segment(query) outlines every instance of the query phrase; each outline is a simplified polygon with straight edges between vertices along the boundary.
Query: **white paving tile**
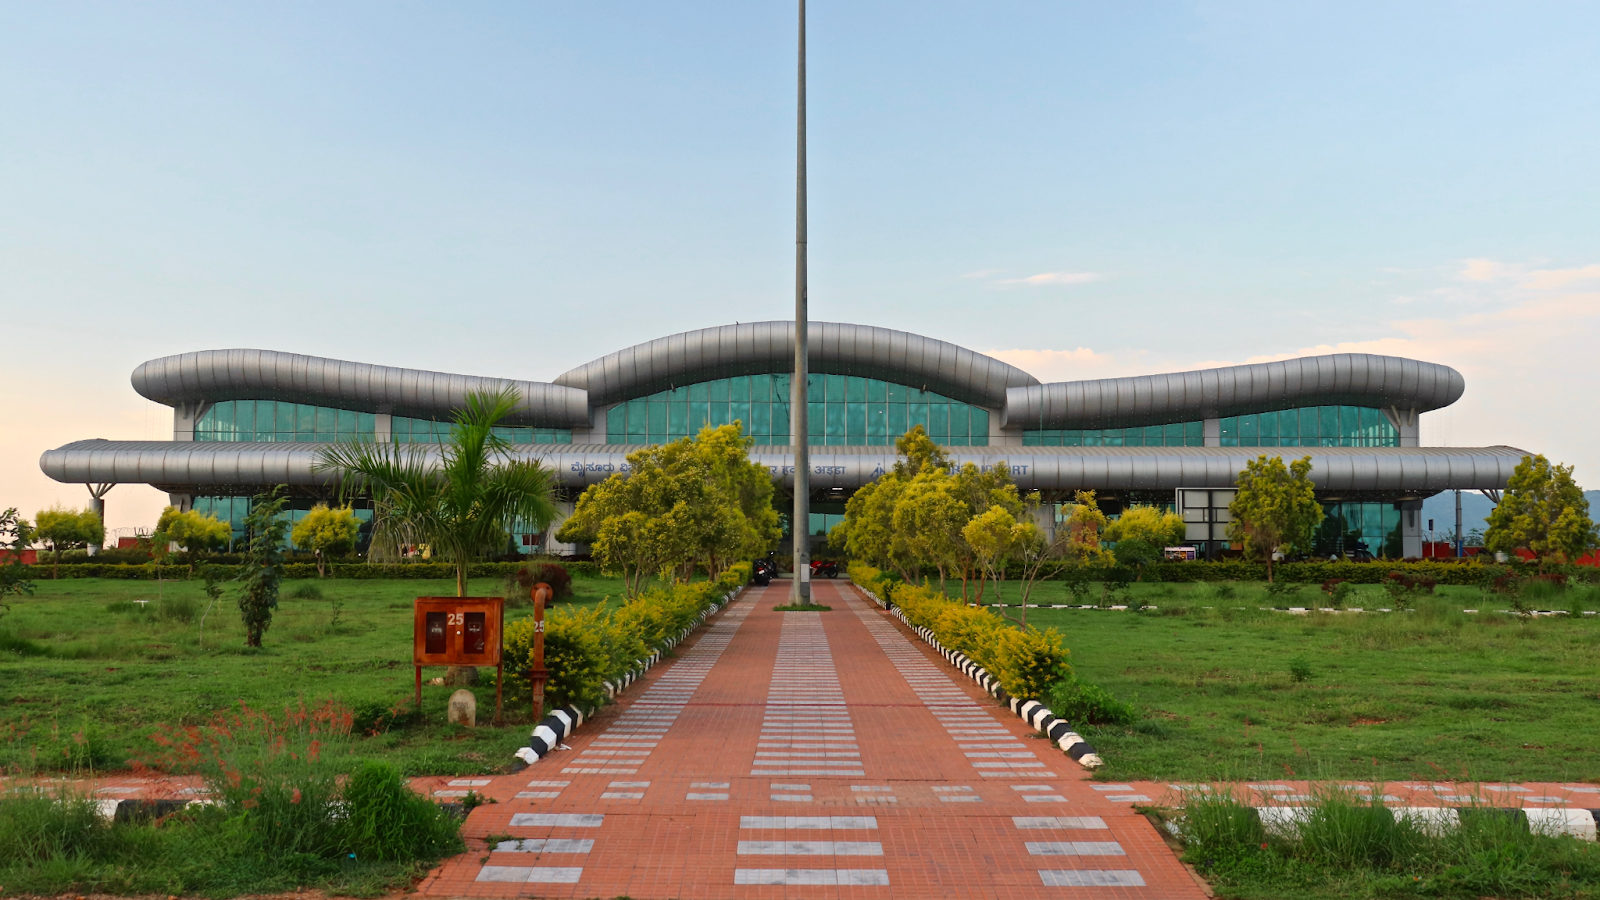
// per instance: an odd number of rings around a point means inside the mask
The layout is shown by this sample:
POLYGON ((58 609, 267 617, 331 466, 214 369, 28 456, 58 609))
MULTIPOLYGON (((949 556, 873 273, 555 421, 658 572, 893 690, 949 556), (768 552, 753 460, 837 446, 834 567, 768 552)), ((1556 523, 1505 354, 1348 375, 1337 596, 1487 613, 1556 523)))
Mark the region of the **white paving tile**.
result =
POLYGON ((841 869, 736 869, 734 884, 739 885, 809 885, 832 886, 885 886, 890 883, 887 870, 841 869))
POLYGON ((580 867, 543 867, 483 866, 476 878, 478 882, 530 883, 578 883, 584 870, 580 867))
POLYGON ((782 841, 740 840, 736 852, 741 855, 871 856, 883 856, 883 850, 881 842, 865 841, 782 841))
POLYGON ((1129 887, 1146 885, 1142 876, 1137 870, 1043 870, 1039 872, 1043 885, 1053 887, 1129 887))

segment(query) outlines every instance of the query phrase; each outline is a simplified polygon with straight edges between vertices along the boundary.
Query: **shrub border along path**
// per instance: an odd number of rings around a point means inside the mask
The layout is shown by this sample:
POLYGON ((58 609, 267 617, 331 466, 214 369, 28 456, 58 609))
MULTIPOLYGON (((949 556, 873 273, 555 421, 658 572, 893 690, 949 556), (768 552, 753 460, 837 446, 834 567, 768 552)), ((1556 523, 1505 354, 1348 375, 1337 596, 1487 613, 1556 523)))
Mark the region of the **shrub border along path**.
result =
MULTIPOLYGON (((528 746, 518 749, 514 755, 526 765, 534 764, 561 745, 561 741, 572 734, 596 709, 585 711, 571 704, 552 710, 533 729, 528 746)), ((704 624, 707 619, 731 603, 744 591, 745 587, 741 586, 729 592, 719 601, 709 606, 696 617, 695 621, 635 665, 614 681, 604 682, 604 688, 608 697, 613 698, 660 661, 666 652, 675 647, 704 624)))
POLYGON ((1089 770, 1103 765, 1103 761, 1091 745, 1066 722, 1036 700, 1021 701, 1005 692, 996 678, 964 654, 944 647, 929 629, 913 625, 898 607, 881 599, 861 585, 851 584, 855 589, 900 620, 920 638, 936 650, 951 663, 1024 720, 1044 734, 1072 759, 1089 770))

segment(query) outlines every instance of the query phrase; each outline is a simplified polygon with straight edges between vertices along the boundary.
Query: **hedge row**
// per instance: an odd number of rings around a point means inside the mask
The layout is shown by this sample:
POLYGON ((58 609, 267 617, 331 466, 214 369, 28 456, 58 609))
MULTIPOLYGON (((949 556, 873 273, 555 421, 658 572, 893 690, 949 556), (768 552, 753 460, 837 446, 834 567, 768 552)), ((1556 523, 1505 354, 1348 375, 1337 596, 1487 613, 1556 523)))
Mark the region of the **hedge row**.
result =
MULTIPOLYGON (((553 708, 570 704, 586 710, 597 708, 606 701, 605 681, 616 681, 695 622, 702 612, 749 581, 750 565, 742 562, 722 574, 718 580, 675 585, 647 592, 617 608, 605 603, 583 609, 559 608, 548 615, 545 622, 545 663, 550 675, 546 688, 547 704, 553 708)), ((504 631, 504 660, 508 692, 515 701, 528 697, 528 675, 536 626, 531 614, 507 624, 504 631)))
MULTIPOLYGON (((335 563, 329 565, 329 577, 357 580, 378 579, 455 579, 454 564, 439 562, 407 562, 395 564, 335 563)), ((60 565, 60 579, 95 578, 140 580, 156 580, 156 566, 148 563, 140 565, 83 563, 60 565)), ((500 579, 536 562, 492 562, 474 563, 468 567, 468 577, 500 579)), ((289 563, 284 566, 286 578, 317 578, 316 566, 310 563, 289 563)), ((560 563, 573 575, 591 577, 601 574, 596 563, 584 561, 560 563)), ((160 577, 166 580, 186 580, 192 577, 187 567, 180 565, 161 566, 160 577)), ((35 579, 48 580, 52 579, 52 566, 42 564, 31 567, 30 573, 35 579)), ((226 564, 213 564, 229 577, 237 574, 243 566, 226 564)))
MULTIPOLYGON (((1524 575, 1536 573, 1536 567, 1517 563, 1460 563, 1433 561, 1394 562, 1380 561, 1366 563, 1316 561, 1312 562, 1279 563, 1274 566, 1275 580, 1293 583, 1321 584, 1333 578, 1357 584, 1380 584, 1391 571, 1430 578, 1439 584, 1485 586, 1507 573, 1524 575)), ((1242 561, 1185 561, 1158 563, 1138 568, 1115 566, 1118 575, 1147 582, 1171 582, 1266 581, 1265 564, 1242 561)), ((1589 583, 1600 580, 1600 568, 1550 564, 1545 571, 1561 571, 1574 581, 1589 583)), ((1043 576, 1046 580, 1059 578, 1072 565, 1064 563, 1048 567, 1043 576)), ((1112 570, 1105 568, 1090 568, 1090 580, 1103 581, 1112 570)), ((1007 573, 1010 578, 1021 577, 1019 570, 1007 573)))
POLYGON ((988 608, 973 607, 949 599, 935 588, 904 583, 885 576, 881 571, 861 563, 851 563, 847 569, 851 581, 900 608, 909 624, 930 629, 944 647, 961 652, 999 679, 1005 692, 1021 700, 1037 700, 1055 683, 1070 676, 1071 669, 1061 633, 1054 628, 1040 630, 1032 626, 1020 630, 988 608))

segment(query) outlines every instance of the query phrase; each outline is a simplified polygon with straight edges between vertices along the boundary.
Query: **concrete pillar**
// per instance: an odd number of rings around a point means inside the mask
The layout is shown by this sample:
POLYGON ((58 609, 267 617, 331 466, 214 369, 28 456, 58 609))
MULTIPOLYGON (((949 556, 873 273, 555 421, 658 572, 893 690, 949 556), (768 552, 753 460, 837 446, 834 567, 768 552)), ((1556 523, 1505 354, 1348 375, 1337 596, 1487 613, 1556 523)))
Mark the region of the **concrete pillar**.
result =
POLYGON ((173 442, 191 442, 195 440, 195 430, 198 419, 203 415, 209 404, 201 402, 194 403, 181 403, 174 407, 173 442))
POLYGON ((608 416, 609 408, 591 409, 590 414, 590 422, 587 428, 572 428, 572 443, 576 445, 581 444, 605 444, 609 441, 608 432, 608 416))
POLYGON ((1421 519, 1423 504, 1422 500, 1406 500, 1394 504, 1400 512, 1400 522, 1402 542, 1402 556, 1408 558, 1421 558, 1423 550, 1421 519))
POLYGON ((392 414, 388 412, 378 412, 374 418, 374 438, 377 443, 386 444, 390 443, 392 439, 392 414))
POLYGON ((1210 447, 1221 447, 1221 437, 1220 418, 1208 418, 1203 420, 1203 446, 1210 447))
POLYGON ((1021 446, 1023 442, 1023 429, 1019 427, 1000 428, 1000 410, 988 409, 989 441, 989 446, 1021 446))
POLYGON ((1420 447, 1420 436, 1419 415, 1415 409, 1399 409, 1392 407, 1383 407, 1382 411, 1385 417, 1398 433, 1398 447, 1420 447))

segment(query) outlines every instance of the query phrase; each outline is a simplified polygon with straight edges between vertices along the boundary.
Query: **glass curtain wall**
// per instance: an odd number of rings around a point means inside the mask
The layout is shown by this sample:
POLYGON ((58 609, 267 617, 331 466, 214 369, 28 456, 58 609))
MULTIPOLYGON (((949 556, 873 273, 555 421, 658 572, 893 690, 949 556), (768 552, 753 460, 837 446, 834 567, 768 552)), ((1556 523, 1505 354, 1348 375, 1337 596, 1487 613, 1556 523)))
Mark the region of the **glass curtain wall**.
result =
POLYGON ((252 442, 318 442, 372 440, 375 433, 374 414, 269 400, 237 400, 218 402, 207 409, 196 424, 195 441, 252 442))
MULTIPOLYGON (((1220 446, 1249 447, 1395 447, 1399 445, 1398 433, 1379 409, 1348 406, 1326 406, 1294 409, 1223 418, 1220 422, 1220 446)), ((1024 431, 1024 446, 1204 446, 1202 421, 1122 429, 1052 430, 1024 431)))
POLYGON ((1324 558, 1336 555, 1354 554, 1359 550, 1366 550, 1376 557, 1399 559, 1404 555, 1401 528, 1401 512, 1388 502, 1329 502, 1323 504, 1325 518, 1318 530, 1314 543, 1315 555, 1324 558))
POLYGON ((1399 434, 1379 409, 1348 406, 1324 406, 1277 411, 1221 419, 1221 446, 1249 447, 1399 447, 1399 434))
POLYGON ((1046 430, 1024 431, 1023 446, 1145 446, 1150 447, 1173 446, 1203 446, 1203 422, 1197 421, 1162 425, 1116 429, 1066 430, 1046 430))
MULTIPOLYGON (((269 400, 236 400, 216 403, 205 412, 196 424, 195 440, 226 442, 322 442, 374 440, 376 433, 375 414, 269 400)), ((393 439, 401 443, 438 443, 448 439, 451 422, 393 416, 390 421, 393 439)), ((507 426, 496 429, 496 433, 512 444, 571 443, 571 430, 507 426)))
MULTIPOLYGON (((203 515, 215 515, 219 520, 230 523, 232 534, 231 552, 242 552, 245 539, 244 521, 250 511, 253 501, 251 497, 230 497, 200 496, 193 499, 193 508, 203 515)), ((372 510, 369 502, 357 500, 353 502, 354 512, 361 525, 357 541, 359 547, 363 547, 369 542, 371 535, 372 510)), ((308 498, 290 498, 285 510, 290 526, 289 531, 308 514, 311 508, 322 501, 308 498)), ((291 549, 296 549, 286 532, 286 545, 291 549)))
MULTIPOLYGON (((391 420, 392 439, 399 443, 443 443, 449 440, 452 423, 448 421, 437 421, 394 416, 391 420)), ((494 428, 495 433, 511 444, 569 444, 573 442, 570 429, 556 429, 503 426, 494 428)))
MULTIPOLYGON (((887 446, 915 425, 921 424, 936 443, 951 446, 987 446, 989 427, 988 411, 938 394, 875 379, 852 376, 813 374, 808 380, 810 444, 814 445, 887 446)), ((790 445, 790 374, 737 376, 678 388, 615 405, 607 413, 608 444, 659 444, 696 434, 705 425, 718 426, 739 420, 757 445, 790 445)))

